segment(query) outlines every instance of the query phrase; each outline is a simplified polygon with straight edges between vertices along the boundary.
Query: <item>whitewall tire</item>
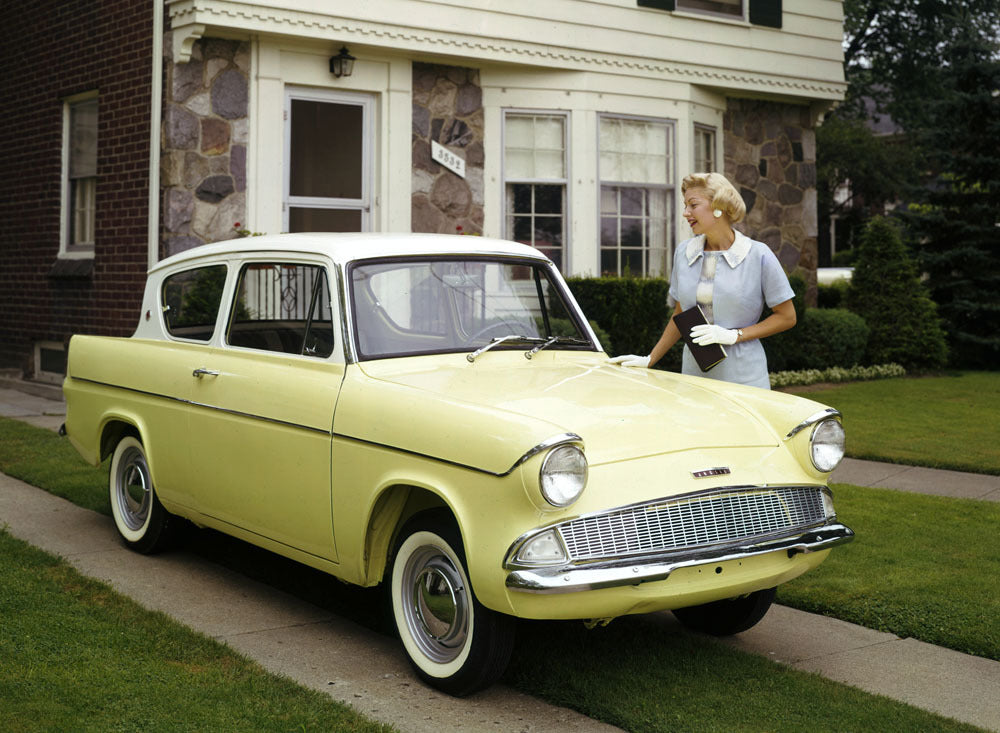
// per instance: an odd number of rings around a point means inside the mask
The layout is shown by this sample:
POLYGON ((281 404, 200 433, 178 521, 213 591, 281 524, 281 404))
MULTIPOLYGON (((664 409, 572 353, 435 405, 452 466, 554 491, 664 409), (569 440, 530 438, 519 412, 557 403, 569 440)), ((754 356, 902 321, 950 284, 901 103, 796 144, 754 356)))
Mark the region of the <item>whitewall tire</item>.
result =
POLYGON ((165 511, 156 496, 143 444, 135 436, 127 435, 120 440, 115 449, 110 467, 109 490, 112 513, 117 530, 125 545, 138 552, 146 554, 157 552, 165 547, 169 538, 170 514, 165 511))
POLYGON ((435 517, 419 516, 409 522, 400 534, 389 578, 389 593, 394 623, 408 657, 418 676, 431 686, 453 695, 464 696, 488 686, 501 676, 507 667, 513 647, 514 619, 483 607, 476 599, 468 579, 463 548, 458 532, 452 523, 435 517))

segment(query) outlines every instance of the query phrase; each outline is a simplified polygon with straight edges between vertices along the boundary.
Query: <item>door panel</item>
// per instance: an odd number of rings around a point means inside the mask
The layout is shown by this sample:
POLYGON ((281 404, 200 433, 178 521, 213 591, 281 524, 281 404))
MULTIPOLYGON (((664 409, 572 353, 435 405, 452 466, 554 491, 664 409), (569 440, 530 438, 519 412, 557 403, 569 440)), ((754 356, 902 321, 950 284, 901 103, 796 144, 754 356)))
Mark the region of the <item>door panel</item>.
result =
POLYGON ((191 470, 199 478, 201 512, 270 539, 329 560, 337 561, 332 525, 330 449, 333 415, 343 375, 343 365, 281 354, 216 348, 208 359, 207 368, 218 373, 197 378, 191 396, 198 406, 192 409, 190 422, 191 470))

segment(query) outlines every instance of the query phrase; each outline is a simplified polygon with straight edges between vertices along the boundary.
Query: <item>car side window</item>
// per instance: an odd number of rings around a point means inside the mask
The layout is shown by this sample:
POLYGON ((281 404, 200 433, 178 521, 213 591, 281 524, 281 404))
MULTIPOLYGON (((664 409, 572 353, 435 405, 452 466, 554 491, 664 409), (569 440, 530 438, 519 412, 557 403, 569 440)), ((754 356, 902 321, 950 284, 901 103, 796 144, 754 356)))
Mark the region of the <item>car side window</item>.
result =
POLYGON ((324 358, 332 355, 334 342, 330 287, 325 269, 321 266, 286 263, 252 263, 244 266, 241 271, 227 336, 228 343, 233 346, 324 358))
POLYGON ((207 342, 212 338, 221 302, 226 279, 227 269, 224 264, 187 270, 165 278, 161 293, 164 319, 168 333, 174 337, 207 342))

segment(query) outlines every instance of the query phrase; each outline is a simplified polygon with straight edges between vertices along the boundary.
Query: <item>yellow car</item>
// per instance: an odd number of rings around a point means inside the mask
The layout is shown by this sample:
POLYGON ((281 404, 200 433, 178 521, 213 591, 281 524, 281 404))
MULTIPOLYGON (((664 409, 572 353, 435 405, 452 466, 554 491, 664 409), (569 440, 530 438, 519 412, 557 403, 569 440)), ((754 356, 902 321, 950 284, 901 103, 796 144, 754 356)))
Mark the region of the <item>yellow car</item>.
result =
POLYGON ((362 586, 384 584, 404 650, 423 681, 459 696, 486 687, 503 673, 513 647, 515 618, 608 620, 625 614, 672 610, 684 624, 712 634, 732 634, 749 628, 767 612, 777 586, 820 564, 833 546, 852 539, 852 530, 837 521, 827 478, 843 456, 844 434, 838 412, 799 397, 659 371, 613 366, 552 262, 533 248, 506 241, 442 235, 311 234, 245 238, 197 248, 165 260, 150 270, 137 329, 131 338, 76 336, 71 340, 66 381, 67 436, 92 465, 111 457, 109 493, 115 524, 126 545, 144 554, 164 548, 181 519, 224 532, 362 586))

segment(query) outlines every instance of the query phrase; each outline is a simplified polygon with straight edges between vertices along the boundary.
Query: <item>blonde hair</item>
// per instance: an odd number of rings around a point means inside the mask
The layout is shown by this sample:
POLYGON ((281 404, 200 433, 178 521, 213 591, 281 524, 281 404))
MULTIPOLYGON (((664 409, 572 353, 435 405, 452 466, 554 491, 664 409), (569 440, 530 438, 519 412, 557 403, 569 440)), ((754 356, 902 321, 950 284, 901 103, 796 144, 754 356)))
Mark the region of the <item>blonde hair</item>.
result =
POLYGON ((742 220, 746 214, 746 206, 740 194, 724 175, 714 172, 708 173, 693 173, 685 177, 682 182, 682 194, 693 188, 702 188, 708 192, 713 208, 721 210, 733 224, 742 220))

